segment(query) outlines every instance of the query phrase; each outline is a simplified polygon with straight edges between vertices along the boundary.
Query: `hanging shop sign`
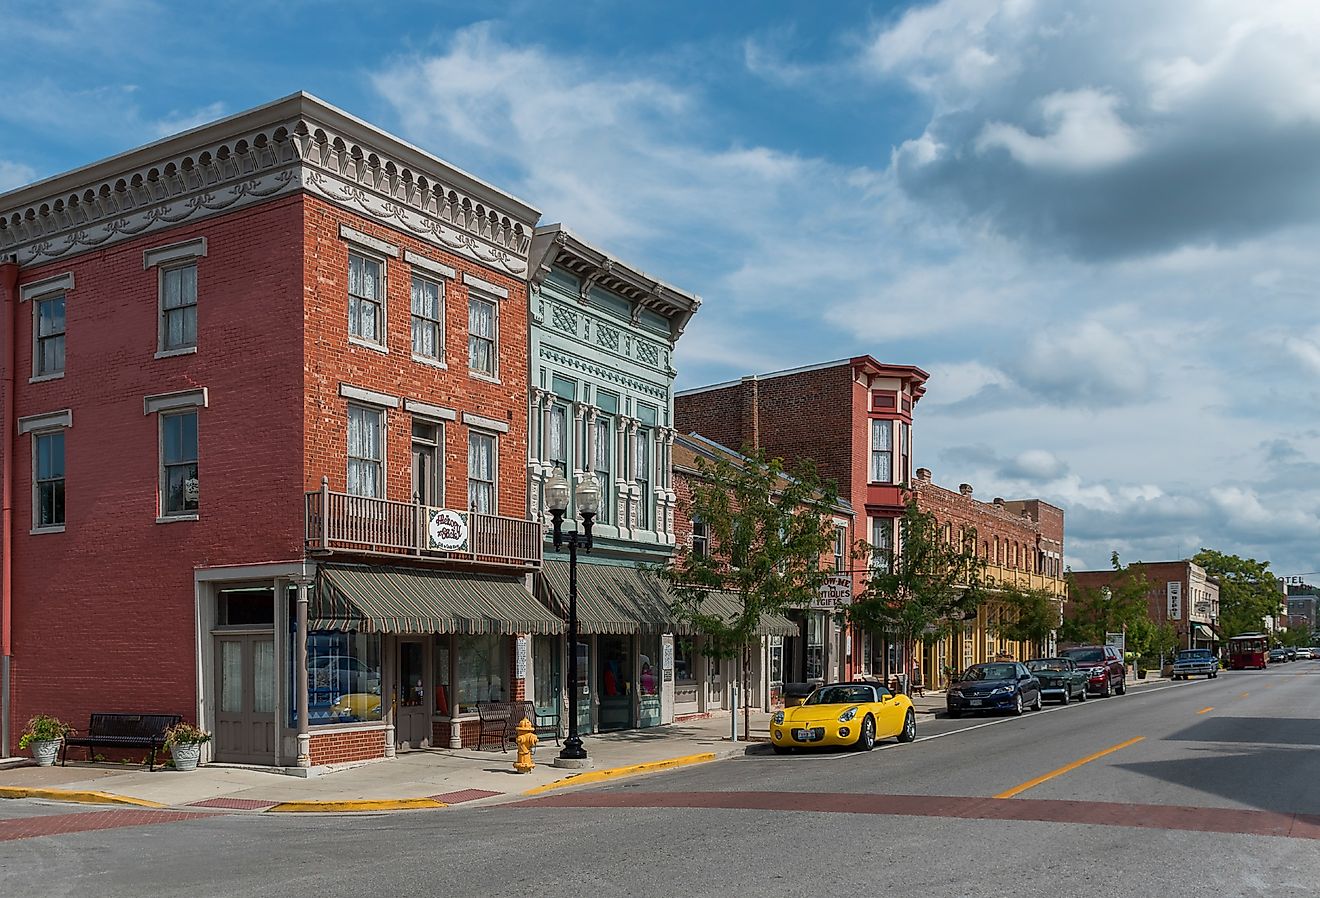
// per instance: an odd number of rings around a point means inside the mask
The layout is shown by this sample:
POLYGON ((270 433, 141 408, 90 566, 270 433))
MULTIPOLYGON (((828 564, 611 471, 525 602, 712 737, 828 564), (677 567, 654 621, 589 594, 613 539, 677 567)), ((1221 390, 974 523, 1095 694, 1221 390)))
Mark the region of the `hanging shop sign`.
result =
POLYGON ((459 513, 451 510, 431 508, 428 512, 427 536, 429 550, 454 551, 465 547, 468 533, 466 521, 459 513))

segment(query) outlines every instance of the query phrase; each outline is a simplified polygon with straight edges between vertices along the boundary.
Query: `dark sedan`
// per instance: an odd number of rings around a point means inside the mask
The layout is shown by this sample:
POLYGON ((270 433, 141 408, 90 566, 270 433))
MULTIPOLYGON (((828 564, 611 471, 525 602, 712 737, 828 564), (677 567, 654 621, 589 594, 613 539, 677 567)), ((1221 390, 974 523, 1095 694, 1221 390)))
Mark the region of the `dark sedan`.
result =
POLYGON ((1026 661, 1027 668, 1038 678, 1042 695, 1047 698, 1055 698, 1065 705, 1075 698, 1083 702, 1087 696, 1087 673, 1079 668, 1070 658, 1043 658, 1026 661))
POLYGON ((948 715, 954 718, 960 717, 964 712, 995 711, 1008 711, 1019 715, 1027 708, 1039 710, 1042 704, 1040 683, 1023 664, 1016 662, 995 662, 970 666, 948 689, 946 703, 948 715))

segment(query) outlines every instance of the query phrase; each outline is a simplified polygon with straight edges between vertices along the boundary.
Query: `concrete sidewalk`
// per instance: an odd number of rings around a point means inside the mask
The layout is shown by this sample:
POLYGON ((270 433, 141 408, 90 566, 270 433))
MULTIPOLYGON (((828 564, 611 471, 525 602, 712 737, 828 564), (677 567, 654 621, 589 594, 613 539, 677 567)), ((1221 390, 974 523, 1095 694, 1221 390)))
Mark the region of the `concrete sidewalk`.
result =
MULTIPOLYGON (((32 762, 0 769, 0 797, 31 798, 150 807, 199 808, 256 812, 310 811, 317 812, 372 811, 435 808, 466 802, 494 803, 520 796, 718 759, 744 753, 753 742, 730 742, 728 715, 669 726, 584 737, 584 744, 594 765, 590 770, 574 771, 551 766, 561 747, 546 739, 534 750, 535 770, 525 775, 513 771, 514 752, 436 749, 401 752, 396 759, 343 767, 311 779, 285 775, 277 769, 208 764, 190 772, 101 763, 38 768, 32 762)), ((751 714, 752 738, 764 740, 768 729, 769 714, 751 714)))

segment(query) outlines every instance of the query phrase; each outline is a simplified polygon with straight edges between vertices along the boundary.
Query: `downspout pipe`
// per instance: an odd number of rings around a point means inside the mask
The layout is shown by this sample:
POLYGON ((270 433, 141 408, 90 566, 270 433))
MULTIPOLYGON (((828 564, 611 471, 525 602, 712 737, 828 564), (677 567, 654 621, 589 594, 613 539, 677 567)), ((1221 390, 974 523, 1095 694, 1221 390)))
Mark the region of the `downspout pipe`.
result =
POLYGON ((0 357, 4 360, 3 381, 3 416, 0 420, 0 431, 3 435, 0 449, 0 508, 2 515, 0 526, 0 758, 12 757, 12 698, 11 675, 12 639, 13 475, 13 461, 16 450, 16 401, 17 289, 19 267, 14 257, 0 258, 0 300, 3 304, 4 341, 0 346, 0 357))

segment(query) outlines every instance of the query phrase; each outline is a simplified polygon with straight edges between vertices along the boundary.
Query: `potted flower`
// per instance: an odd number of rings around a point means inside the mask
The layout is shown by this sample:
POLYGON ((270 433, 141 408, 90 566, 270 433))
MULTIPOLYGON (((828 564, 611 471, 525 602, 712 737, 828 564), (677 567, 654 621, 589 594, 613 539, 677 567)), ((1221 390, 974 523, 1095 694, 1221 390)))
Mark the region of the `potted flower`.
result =
POLYGON ((33 756, 37 761, 39 766, 53 766, 63 738, 73 732, 73 728, 55 717, 48 715, 36 715, 29 720, 19 742, 19 749, 31 747, 33 756))
POLYGON ((189 723, 182 722, 166 729, 164 736, 164 745, 170 749, 175 769, 180 771, 195 770, 199 762, 202 744, 211 740, 211 734, 189 723))

